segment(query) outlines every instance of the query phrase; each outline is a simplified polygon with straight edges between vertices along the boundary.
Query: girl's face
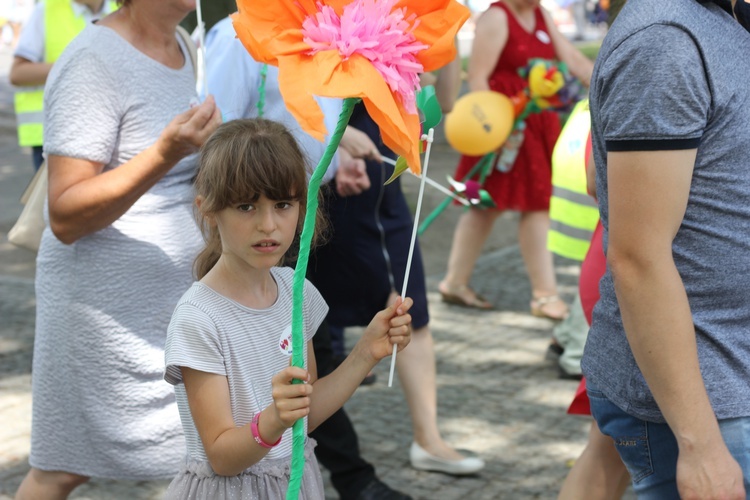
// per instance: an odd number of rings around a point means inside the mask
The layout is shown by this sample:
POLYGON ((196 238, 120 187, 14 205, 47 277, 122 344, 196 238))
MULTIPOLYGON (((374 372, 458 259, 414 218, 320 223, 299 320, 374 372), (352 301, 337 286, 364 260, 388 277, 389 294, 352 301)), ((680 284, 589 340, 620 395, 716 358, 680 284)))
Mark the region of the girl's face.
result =
POLYGON ((257 201, 236 204, 219 211, 214 217, 220 234, 223 252, 222 257, 242 266, 246 266, 258 270, 268 270, 279 263, 293 241, 297 230, 300 206, 297 200, 271 200, 262 195, 257 201))

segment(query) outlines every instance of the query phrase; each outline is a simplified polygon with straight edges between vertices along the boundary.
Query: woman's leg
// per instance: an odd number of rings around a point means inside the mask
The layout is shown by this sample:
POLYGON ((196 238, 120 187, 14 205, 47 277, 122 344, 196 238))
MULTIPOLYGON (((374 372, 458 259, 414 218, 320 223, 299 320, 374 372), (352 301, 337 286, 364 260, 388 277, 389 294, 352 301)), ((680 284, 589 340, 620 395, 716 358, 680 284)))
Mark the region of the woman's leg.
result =
POLYGON ((561 489, 558 500, 577 500, 583 498, 594 500, 613 500, 621 498, 630 481, 626 468, 619 456, 612 439, 602 434, 595 421, 593 422, 586 447, 568 474, 561 489))
POLYGON ((471 290, 467 288, 476 262, 490 233, 497 218, 502 212, 497 210, 487 209, 488 210, 471 209, 464 212, 457 223, 453 239, 446 276, 439 286, 441 292, 456 294, 470 302, 476 298, 471 290))
POLYGON ((409 407, 412 420, 413 433, 415 442, 430 454, 448 460, 459 460, 465 458, 448 445, 441 437, 437 423, 437 400, 435 355, 432 336, 428 325, 413 331, 409 348, 398 353, 397 360, 398 375, 409 407))
MULTIPOLYGON (((522 212, 519 224, 519 244, 521 253, 525 263, 531 286, 533 299, 542 299, 557 295, 557 286, 552 256, 547 247, 547 235, 549 228, 549 213, 545 211, 533 211, 531 212, 522 212)), ((562 300, 541 301, 539 307, 546 316, 556 319, 562 319, 567 315, 568 309, 562 300)))
POLYGON ((44 471, 32 467, 22 482, 15 496, 15 500, 64 500, 75 488, 89 481, 88 477, 78 475, 60 471, 44 471))

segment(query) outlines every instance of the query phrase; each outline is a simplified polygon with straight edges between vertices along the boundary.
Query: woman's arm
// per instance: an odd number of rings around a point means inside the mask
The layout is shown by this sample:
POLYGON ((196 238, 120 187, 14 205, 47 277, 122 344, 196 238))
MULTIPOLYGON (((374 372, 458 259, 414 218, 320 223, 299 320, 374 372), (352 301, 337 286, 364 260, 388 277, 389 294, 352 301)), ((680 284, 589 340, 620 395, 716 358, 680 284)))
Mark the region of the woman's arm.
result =
MULTIPOLYGON (((452 109, 461 87, 461 60, 460 55, 457 50, 456 56, 451 62, 439 70, 436 82, 434 83, 435 87, 436 96, 443 112, 448 114, 452 109)), ((459 41, 456 38, 456 47, 459 41)))
POLYGON ((590 82, 593 69, 593 62, 580 52, 557 28, 548 12, 543 8, 541 8, 548 31, 551 35, 557 58, 566 64, 572 74, 580 80, 586 87, 590 86, 590 82))
POLYGON ((49 180, 49 213, 51 230, 62 243, 71 244, 82 237, 107 227, 120 217, 182 158, 196 151, 221 122, 221 113, 210 95, 204 103, 179 115, 167 126, 154 144, 119 167, 102 174, 104 164, 81 159, 52 155, 48 158, 49 180))
POLYGON ((12 85, 20 87, 27 86, 43 86, 47 79, 49 73, 52 67, 52 63, 40 62, 33 62, 20 56, 15 56, 13 60, 9 76, 9 80, 12 85))
POLYGON ((498 60, 508 41, 508 22, 506 13, 501 8, 490 8, 480 16, 477 22, 468 69, 468 82, 470 91, 489 90, 489 78, 497 64, 498 60))

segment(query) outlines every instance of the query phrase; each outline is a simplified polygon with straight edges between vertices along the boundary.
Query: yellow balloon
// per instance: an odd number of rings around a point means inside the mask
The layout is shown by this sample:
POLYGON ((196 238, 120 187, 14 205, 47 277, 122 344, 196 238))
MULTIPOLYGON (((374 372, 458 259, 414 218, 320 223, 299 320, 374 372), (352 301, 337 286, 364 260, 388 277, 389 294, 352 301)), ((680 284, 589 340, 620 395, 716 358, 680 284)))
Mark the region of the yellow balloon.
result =
POLYGON ((452 111, 445 118, 444 127, 446 138, 450 145, 462 154, 473 156, 481 156, 496 150, 506 141, 512 128, 514 120, 514 108, 510 98, 500 93, 492 91, 478 91, 469 93, 457 100, 452 111))

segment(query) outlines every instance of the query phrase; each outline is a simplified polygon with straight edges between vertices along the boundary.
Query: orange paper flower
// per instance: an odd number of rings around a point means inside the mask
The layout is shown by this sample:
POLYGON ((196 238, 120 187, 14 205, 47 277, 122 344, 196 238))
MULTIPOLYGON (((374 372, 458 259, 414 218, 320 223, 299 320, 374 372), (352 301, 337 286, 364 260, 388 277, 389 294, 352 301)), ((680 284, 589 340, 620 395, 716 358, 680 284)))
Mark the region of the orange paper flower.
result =
POLYGON ((287 107, 305 131, 322 141, 327 132, 322 113, 313 96, 348 98, 361 98, 369 114, 378 125, 385 145, 405 159, 413 172, 420 173, 419 147, 420 125, 415 103, 415 93, 419 88, 417 76, 421 72, 434 71, 455 58, 454 38, 458 30, 470 15, 468 9, 453 0, 265 0, 237 0, 238 12, 232 16, 235 30, 242 43, 257 61, 279 66, 279 87, 287 107))

